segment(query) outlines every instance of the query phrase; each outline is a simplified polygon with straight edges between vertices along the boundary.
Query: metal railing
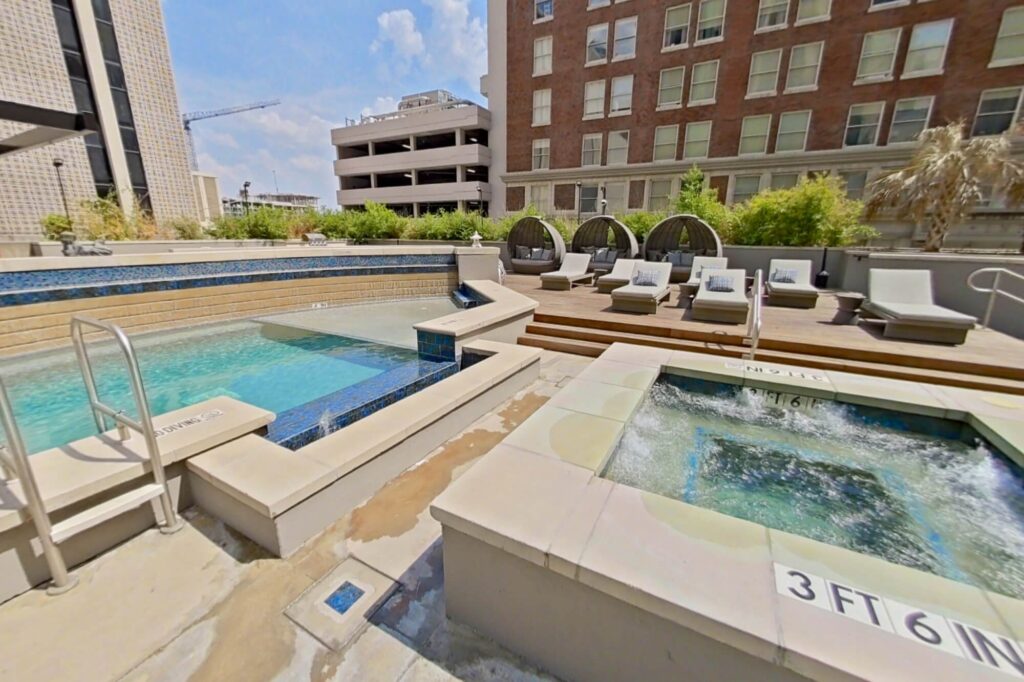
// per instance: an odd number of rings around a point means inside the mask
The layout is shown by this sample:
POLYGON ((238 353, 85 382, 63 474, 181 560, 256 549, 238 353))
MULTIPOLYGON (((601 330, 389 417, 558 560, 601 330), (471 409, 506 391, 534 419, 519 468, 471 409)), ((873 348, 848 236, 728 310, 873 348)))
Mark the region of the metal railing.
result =
POLYGON ((0 457, 10 478, 17 479, 23 493, 30 517, 35 527, 52 580, 48 593, 55 594, 66 592, 76 585, 77 577, 69 575, 66 564, 60 551, 53 539, 51 523, 43 503, 39 488, 28 460, 28 454, 15 420, 11 402, 4 384, 0 379, 0 422, 6 435, 6 445, 0 446, 0 457))
POLYGON ((178 531, 184 524, 175 512, 163 465, 139 366, 132 344, 122 329, 116 325, 84 316, 73 316, 71 322, 71 335, 79 365, 82 373, 94 419, 101 433, 108 430, 107 417, 116 425, 121 440, 125 441, 131 438, 131 431, 139 432, 144 438, 154 480, 164 489, 159 498, 164 519, 161 531, 167 533, 178 531), (130 381, 139 419, 132 419, 122 410, 116 410, 103 403, 99 398, 84 336, 85 327, 107 332, 112 335, 125 356, 130 381))
POLYGON ((1024 306, 1024 298, 1008 292, 1000 287, 1001 277, 1006 276, 1024 282, 1024 276, 1006 268, 984 268, 972 272, 967 279, 967 284, 972 290, 982 293, 988 293, 989 297, 982 323, 982 328, 988 328, 997 298, 1001 296, 1024 306), (993 282, 991 288, 984 288, 974 283, 975 277, 994 272, 993 282))
POLYGON ((759 269, 755 273, 754 282, 752 292, 753 300, 748 321, 747 336, 750 349, 746 357, 751 360, 755 359, 758 348, 763 323, 762 314, 763 302, 762 298, 763 280, 763 270, 759 269))

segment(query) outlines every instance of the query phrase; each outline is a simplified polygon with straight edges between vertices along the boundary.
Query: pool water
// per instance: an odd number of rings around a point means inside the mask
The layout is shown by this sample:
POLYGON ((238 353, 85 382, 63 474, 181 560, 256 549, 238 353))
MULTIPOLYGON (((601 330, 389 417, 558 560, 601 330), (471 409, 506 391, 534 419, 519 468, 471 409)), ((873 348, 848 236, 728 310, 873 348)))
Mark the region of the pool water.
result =
MULTIPOLYGON (((156 415, 224 394, 280 414, 290 409, 369 380, 408 363, 418 362, 416 351, 275 324, 244 321, 198 327, 190 330, 132 336, 152 412, 156 415)), ((4 361, 0 367, 14 406, 15 415, 29 451, 36 452, 95 434, 96 427, 88 405, 84 384, 71 349, 4 361)), ((100 398, 108 405, 136 416, 123 356, 111 343, 90 343, 90 351, 100 398)))
POLYGON ((963 424, 823 401, 805 412, 778 408, 773 397, 731 387, 663 375, 629 424, 603 475, 609 479, 757 523, 888 560, 1017 598, 1024 598, 1024 473, 963 424))

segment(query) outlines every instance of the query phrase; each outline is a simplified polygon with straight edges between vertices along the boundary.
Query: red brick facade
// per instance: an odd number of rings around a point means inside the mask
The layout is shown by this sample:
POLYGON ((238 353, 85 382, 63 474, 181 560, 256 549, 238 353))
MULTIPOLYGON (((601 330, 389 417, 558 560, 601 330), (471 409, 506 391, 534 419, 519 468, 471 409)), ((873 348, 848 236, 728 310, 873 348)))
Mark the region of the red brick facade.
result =
MULTIPOLYGON (((709 162, 737 157, 743 117, 773 113, 767 155, 757 155, 753 165, 768 169, 776 159, 794 154, 774 155, 780 113, 813 110, 805 151, 842 150, 851 104, 885 102, 876 151, 884 151, 896 101, 910 97, 935 96, 929 127, 956 120, 973 122, 983 90, 1024 85, 1024 64, 989 68, 1005 9, 1024 5, 1021 0, 915 0, 869 11, 873 0, 832 0, 829 20, 795 27, 798 0, 790 0, 787 28, 756 33, 759 0, 727 0, 723 40, 694 46, 700 0, 692 0, 688 48, 662 51, 666 8, 686 4, 688 0, 626 0, 588 11, 587 0, 554 0, 554 19, 534 23, 534 0, 508 0, 507 181, 510 186, 563 174, 575 168, 579 179, 610 176, 611 168, 580 168, 582 137, 589 133, 604 133, 602 160, 607 159, 608 131, 630 130, 627 166, 619 166, 621 180, 665 172, 652 163, 654 130, 657 126, 680 125, 674 165, 680 168, 691 165, 681 159, 686 122, 713 120, 709 162), (901 78, 914 25, 950 18, 955 19, 941 76, 901 78), (638 17, 635 58, 584 67, 588 26, 633 16, 638 17), (584 84, 589 81, 634 74, 632 112, 626 116, 583 120, 584 84), (854 86, 865 33, 901 26, 893 79, 854 86), (817 90, 800 94, 782 94, 793 45, 825 41, 817 90), (746 96, 752 53, 783 47, 777 96, 750 99, 746 96), (687 105, 694 63, 720 59, 715 105, 691 107, 687 105), (683 107, 656 112, 661 69, 685 65, 683 107), (546 36, 553 36, 553 74, 533 77, 534 40, 546 36), (547 88, 552 90, 551 125, 532 126, 533 91, 547 88), (550 171, 532 171, 532 140, 550 139, 550 171)), ((629 186, 629 208, 637 204, 637 189, 629 186)), ((833 159, 825 169, 841 170, 843 165, 833 159)), ((745 157, 726 170, 736 174, 745 157)), ((857 159, 863 162, 866 150, 857 148, 857 159)))

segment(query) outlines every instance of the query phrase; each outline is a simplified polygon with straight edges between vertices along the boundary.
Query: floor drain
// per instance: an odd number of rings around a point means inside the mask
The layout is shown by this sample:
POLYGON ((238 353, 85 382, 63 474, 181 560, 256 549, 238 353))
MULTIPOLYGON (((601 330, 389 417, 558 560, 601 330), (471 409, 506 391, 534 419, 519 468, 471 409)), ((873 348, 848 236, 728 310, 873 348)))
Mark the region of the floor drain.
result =
POLYGON ((346 613, 366 592, 350 582, 346 581, 339 588, 329 595, 325 602, 329 606, 334 610, 340 614, 346 613))

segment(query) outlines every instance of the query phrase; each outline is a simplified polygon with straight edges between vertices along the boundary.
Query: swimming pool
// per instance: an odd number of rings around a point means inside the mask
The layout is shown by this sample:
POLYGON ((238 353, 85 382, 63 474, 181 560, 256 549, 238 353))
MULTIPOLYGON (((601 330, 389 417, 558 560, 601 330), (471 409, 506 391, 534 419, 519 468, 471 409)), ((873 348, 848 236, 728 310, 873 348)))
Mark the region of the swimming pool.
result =
MULTIPOLYGON (((370 412, 454 372, 455 364, 421 359, 413 350, 283 325, 249 321, 236 321, 177 331, 132 336, 152 411, 156 415, 223 394, 277 413, 267 437, 294 448, 370 412)), ((28 450, 34 453, 94 434, 96 430, 77 363, 70 349, 2 361, 1 367, 28 450)), ((136 415, 122 357, 112 344, 90 344, 99 395, 108 404, 136 415)))
POLYGON ((780 396, 666 374, 660 377, 628 426, 603 475, 612 480, 770 527, 846 548, 1018 598, 1024 597, 1024 473, 963 423, 823 401, 799 399, 799 409, 781 408, 780 396))

